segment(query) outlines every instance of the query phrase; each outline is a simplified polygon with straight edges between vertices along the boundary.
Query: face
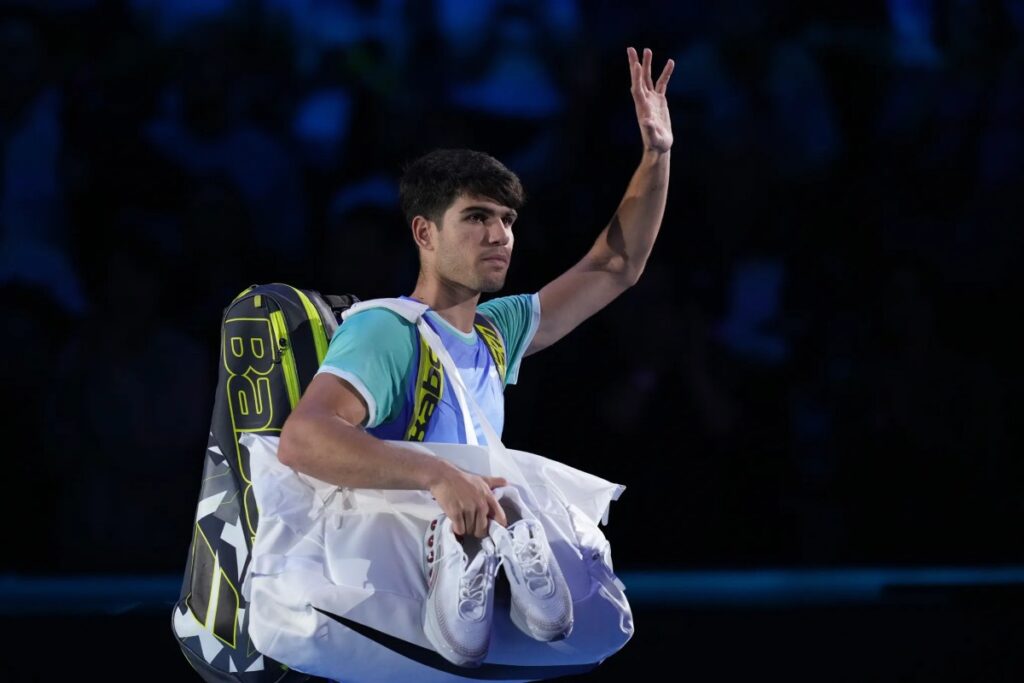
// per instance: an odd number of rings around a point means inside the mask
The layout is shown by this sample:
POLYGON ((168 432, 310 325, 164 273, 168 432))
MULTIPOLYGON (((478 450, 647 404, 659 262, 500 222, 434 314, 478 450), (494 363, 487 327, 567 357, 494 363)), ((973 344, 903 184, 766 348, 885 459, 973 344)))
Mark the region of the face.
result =
POLYGON ((433 263, 436 274, 442 279, 475 291, 491 293, 498 291, 504 286, 513 246, 512 226, 517 216, 516 211, 482 196, 460 195, 444 213, 441 229, 434 232, 435 244, 433 263))

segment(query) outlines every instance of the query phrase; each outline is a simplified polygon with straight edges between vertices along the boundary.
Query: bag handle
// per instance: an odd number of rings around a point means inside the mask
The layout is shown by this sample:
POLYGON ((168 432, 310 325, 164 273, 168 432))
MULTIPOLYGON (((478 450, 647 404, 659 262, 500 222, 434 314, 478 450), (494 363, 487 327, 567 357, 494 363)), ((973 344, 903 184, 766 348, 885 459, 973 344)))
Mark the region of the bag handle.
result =
POLYGON ((467 387, 456 365, 439 337, 426 321, 425 314, 429 307, 425 304, 413 300, 396 298, 382 298, 357 302, 342 314, 344 319, 361 311, 373 308, 386 308, 417 326, 417 330, 432 352, 438 357, 455 392, 462 416, 467 442, 471 445, 480 446, 473 420, 477 419, 483 431, 490 460, 492 474, 525 483, 527 481, 513 459, 505 453, 505 448, 493 427, 467 387), (502 471, 510 476, 501 475, 502 471))
MULTIPOLYGON (((453 360, 439 337, 426 321, 424 316, 420 316, 417 327, 425 342, 438 357, 450 379, 463 414, 463 419, 466 426, 467 440, 474 445, 478 445, 472 418, 475 415, 484 433, 491 472, 495 476, 503 476, 511 482, 519 482, 524 484, 528 481, 512 457, 507 454, 505 447, 484 413, 467 387, 453 360)), ((527 488, 524 492, 528 503, 536 507, 536 502, 527 488)))
POLYGON ((374 308, 385 308, 414 324, 432 352, 437 355, 454 389, 462 415, 467 441, 470 445, 480 445, 473 422, 474 411, 480 423, 489 446, 493 445, 497 448, 503 448, 500 439, 471 395, 455 364, 440 338, 426 321, 425 314, 429 307, 425 304, 407 299, 391 298, 381 298, 356 303, 343 313, 344 319, 359 312, 374 308))
POLYGON ((425 316, 421 316, 417 322, 417 328, 430 349, 437 355, 452 383, 461 410, 466 432, 467 441, 472 445, 479 445, 473 420, 474 413, 479 421, 489 449, 493 447, 500 449, 504 448, 499 437, 468 389, 455 364, 439 336, 429 325, 426 321, 425 316))
MULTIPOLYGON (((468 412, 465 385, 455 367, 442 342, 425 321, 425 313, 429 307, 425 304, 411 300, 395 298, 381 298, 356 303, 343 313, 343 319, 370 308, 384 308, 400 316, 417 327, 431 351, 438 356, 455 389, 462 415, 467 441, 471 445, 479 445, 471 414, 468 412)), ((485 427, 485 433, 490 441, 487 431, 485 427)))

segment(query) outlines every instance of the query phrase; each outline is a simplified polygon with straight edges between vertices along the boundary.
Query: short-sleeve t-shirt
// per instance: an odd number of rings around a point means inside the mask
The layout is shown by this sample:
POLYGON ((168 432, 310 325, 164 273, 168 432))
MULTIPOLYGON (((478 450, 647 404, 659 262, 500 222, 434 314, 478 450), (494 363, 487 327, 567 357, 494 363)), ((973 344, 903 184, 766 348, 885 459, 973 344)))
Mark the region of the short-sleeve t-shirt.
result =
MULTIPOLYGON (((372 308, 348 317, 335 333, 319 371, 345 379, 365 400, 368 411, 365 427, 369 433, 384 439, 403 440, 411 422, 421 347, 415 326, 394 312, 383 308, 372 308)), ((540 296, 523 294, 496 298, 479 305, 476 310, 493 323, 503 339, 507 367, 504 384, 485 342, 476 330, 466 333, 455 328, 429 308, 424 318, 442 340, 467 387, 497 433, 502 434, 504 418, 503 390, 505 385, 516 383, 522 359, 536 332, 540 319, 540 296)), ((427 426, 425 441, 456 443, 468 443, 465 428, 450 380, 446 376, 439 401, 427 426)), ((483 431, 474 418, 478 442, 485 443, 483 431)))

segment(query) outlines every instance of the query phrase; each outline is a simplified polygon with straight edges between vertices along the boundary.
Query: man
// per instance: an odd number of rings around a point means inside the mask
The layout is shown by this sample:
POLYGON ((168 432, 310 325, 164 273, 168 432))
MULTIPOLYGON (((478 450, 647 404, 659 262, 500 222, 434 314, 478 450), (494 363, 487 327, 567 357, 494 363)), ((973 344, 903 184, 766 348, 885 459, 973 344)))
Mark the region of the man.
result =
MULTIPOLYGON (((481 293, 498 291, 503 286, 513 247, 513 227, 523 194, 517 177, 495 160, 478 152, 438 150, 412 163, 402 178, 402 204, 420 255, 420 274, 411 298, 429 306, 428 323, 440 335, 478 404, 500 434, 503 418, 502 383, 514 382, 521 358, 552 345, 639 280, 656 238, 665 209, 673 138, 665 92, 675 63, 669 59, 656 83, 652 81, 652 52, 645 48, 641 61, 633 47, 628 49, 632 92, 643 144, 643 157, 614 216, 583 259, 536 294, 495 299, 477 307, 481 293), (479 311, 492 323, 503 339, 507 362, 502 369, 474 324, 479 311)), ((450 521, 455 534, 486 537, 490 518, 505 527, 506 516, 491 490, 506 484, 505 480, 467 473, 441 459, 393 446, 385 438, 404 439, 415 426, 409 422, 418 343, 414 327, 389 310, 373 309, 351 316, 337 331, 322 366, 284 426, 277 455, 282 463, 328 483, 356 488, 429 490, 450 521)), ((426 440, 464 442, 467 438, 452 391, 446 392, 431 418, 426 440)))

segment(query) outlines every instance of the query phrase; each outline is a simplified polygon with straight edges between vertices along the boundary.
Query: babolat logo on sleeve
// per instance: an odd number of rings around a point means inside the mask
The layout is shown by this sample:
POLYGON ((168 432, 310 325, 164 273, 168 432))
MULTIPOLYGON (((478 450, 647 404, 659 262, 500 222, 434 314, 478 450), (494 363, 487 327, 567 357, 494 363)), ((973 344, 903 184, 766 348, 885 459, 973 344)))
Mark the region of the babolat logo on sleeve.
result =
POLYGON ((413 441, 424 441, 428 424, 443 394, 444 380, 443 368, 438 357, 421 337, 420 342, 420 359, 415 389, 414 411, 404 440, 413 441))

